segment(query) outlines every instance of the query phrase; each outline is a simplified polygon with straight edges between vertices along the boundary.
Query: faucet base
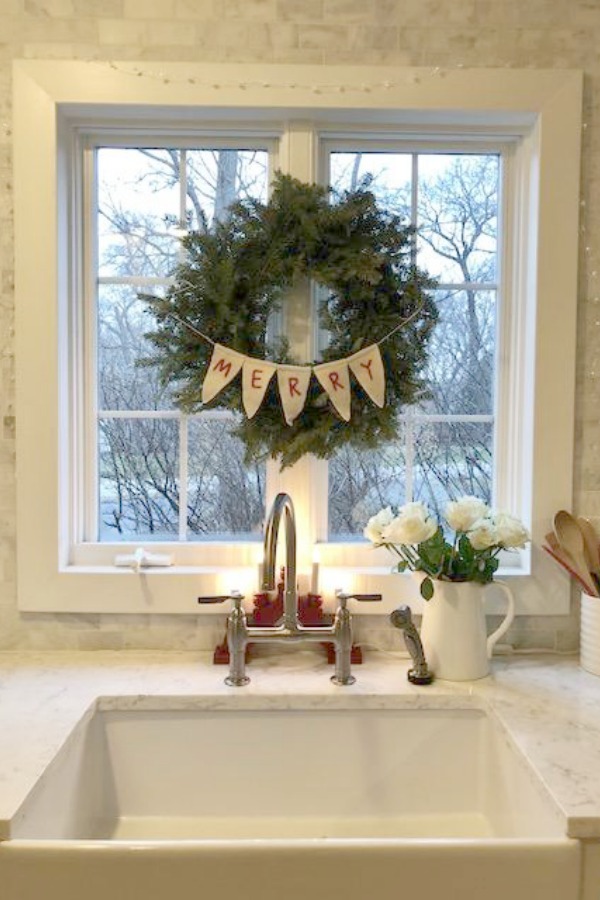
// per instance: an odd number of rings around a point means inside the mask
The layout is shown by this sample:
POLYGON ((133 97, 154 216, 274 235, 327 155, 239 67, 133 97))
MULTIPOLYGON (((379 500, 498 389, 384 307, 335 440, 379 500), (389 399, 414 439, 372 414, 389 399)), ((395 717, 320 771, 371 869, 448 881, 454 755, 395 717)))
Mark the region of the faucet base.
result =
MULTIPOLYGON (((229 651, 226 637, 224 637, 220 644, 216 645, 213 654, 213 665, 229 665, 230 661, 229 651)), ((324 640, 320 645, 327 657, 327 662, 331 665, 335 664, 335 647, 333 642, 324 640)), ((351 661, 352 665, 363 664, 363 659, 362 650, 360 644, 353 644, 351 651, 351 661)), ((246 650, 246 663, 250 663, 257 656, 256 648, 260 645, 249 640, 246 650)), ((312 624, 304 622, 301 624, 312 624)))
POLYGON ((424 672, 410 668, 407 673, 407 678, 410 683, 417 685, 428 685, 432 683, 434 679, 434 675, 428 670, 424 672))
POLYGON ((226 685, 235 687, 244 686, 250 683, 250 678, 246 676, 238 677, 227 676, 224 680, 226 685))
POLYGON ((338 679, 334 674, 330 679, 332 683, 342 686, 354 684, 356 682, 356 678, 351 675, 347 677, 342 679, 338 679))

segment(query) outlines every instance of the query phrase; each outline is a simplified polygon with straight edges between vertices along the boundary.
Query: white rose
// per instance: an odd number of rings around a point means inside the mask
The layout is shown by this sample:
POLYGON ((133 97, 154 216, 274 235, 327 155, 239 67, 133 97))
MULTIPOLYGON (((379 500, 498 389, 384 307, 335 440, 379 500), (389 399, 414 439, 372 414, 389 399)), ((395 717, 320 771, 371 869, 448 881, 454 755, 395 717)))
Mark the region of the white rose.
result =
POLYGON ((483 518, 476 521, 468 533, 468 539, 475 550, 482 550, 487 549, 500 543, 497 530, 493 521, 488 518, 483 518))
POLYGON ((502 547, 515 549, 523 547, 530 539, 530 534, 521 521, 515 517, 503 512, 495 513, 494 520, 498 538, 498 542, 502 547))
POLYGON ((432 537, 437 532, 437 524, 431 517, 426 507, 420 501, 406 504, 398 510, 398 515, 383 529, 383 536, 386 543, 416 545, 432 537))
POLYGON ((388 506, 369 519, 364 529, 363 534, 367 539, 376 544, 381 544, 384 540, 382 532, 385 527, 390 524, 394 517, 391 508, 388 506))
POLYGON ((446 506, 444 514, 447 522, 454 531, 463 533, 469 531, 477 521, 484 518, 489 513, 489 509, 485 502, 480 499, 473 496, 465 496, 455 501, 449 502, 446 506))

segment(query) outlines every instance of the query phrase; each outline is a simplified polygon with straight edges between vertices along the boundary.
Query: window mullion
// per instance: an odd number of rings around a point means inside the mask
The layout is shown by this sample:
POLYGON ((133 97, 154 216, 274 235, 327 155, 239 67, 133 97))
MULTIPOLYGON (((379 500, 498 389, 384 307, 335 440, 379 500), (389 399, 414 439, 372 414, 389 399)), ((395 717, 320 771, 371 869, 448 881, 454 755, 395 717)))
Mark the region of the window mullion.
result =
POLYGON ((84 309, 84 358, 81 362, 84 386, 85 430, 83 446, 83 477, 80 481, 84 494, 84 517, 83 522, 84 540, 97 540, 99 527, 99 451, 98 380, 97 366, 98 354, 98 282, 96 275, 98 268, 98 236, 97 153, 95 149, 87 148, 84 153, 84 209, 83 250, 86 260, 83 279, 84 309))
POLYGON ((149 287, 164 286, 168 287, 172 282, 172 278, 156 276, 122 275, 116 276, 99 276, 97 279, 97 285, 129 285, 139 287, 149 287))
POLYGON ((519 306, 512 301, 512 297, 521 295, 529 289, 521 265, 521 256, 517 249, 527 246, 529 238, 521 218, 515 210, 523 208, 521 192, 527 193, 527 186, 523 182, 523 173, 518 171, 514 154, 506 152, 502 155, 500 174, 503 201, 499 208, 498 232, 502 264, 498 274, 496 333, 496 362, 494 450, 497 462, 494 475, 494 494, 496 502, 504 507, 518 510, 529 501, 530 480, 522 478, 522 463, 523 447, 528 445, 531 433, 524 416, 515 416, 515 411, 527 407, 527 384, 530 377, 531 355, 523 350, 524 335, 528 333, 527 311, 524 304, 519 306), (510 360, 506 349, 510 347, 510 360))
MULTIPOLYGON (((286 491, 292 495, 295 503, 298 532, 298 569, 301 574, 309 573, 313 555, 312 547, 322 535, 322 504, 327 501, 326 480, 327 464, 310 457, 305 457, 293 466, 283 471, 277 471, 277 466, 267 468, 267 501, 268 505, 278 491, 286 491)), ((317 311, 317 294, 307 279, 291 291, 286 298, 283 319, 283 326, 292 354, 299 363, 310 363, 315 358, 317 330, 313 327, 317 311)), ((279 165, 282 171, 306 182, 317 181, 317 133, 311 123, 306 121, 292 121, 281 137, 279 165)))
MULTIPOLYGON (((414 488, 415 432, 415 416, 413 411, 409 410, 407 414, 403 419, 404 429, 405 463, 405 502, 413 501, 414 488)), ((419 157, 417 153, 411 153, 411 225, 415 230, 411 248, 411 258, 413 266, 417 264, 417 238, 416 231, 418 224, 419 157)))
MULTIPOLYGON (((178 530, 179 540, 184 542, 187 538, 188 477, 189 469, 189 448, 188 444, 189 430, 189 421, 186 415, 179 413, 179 442, 178 489, 179 507, 178 530)), ((179 153, 179 222, 181 229, 187 230, 186 214, 187 196, 187 153, 185 149, 181 149, 179 153)), ((180 246, 180 255, 183 256, 183 246, 180 246)))

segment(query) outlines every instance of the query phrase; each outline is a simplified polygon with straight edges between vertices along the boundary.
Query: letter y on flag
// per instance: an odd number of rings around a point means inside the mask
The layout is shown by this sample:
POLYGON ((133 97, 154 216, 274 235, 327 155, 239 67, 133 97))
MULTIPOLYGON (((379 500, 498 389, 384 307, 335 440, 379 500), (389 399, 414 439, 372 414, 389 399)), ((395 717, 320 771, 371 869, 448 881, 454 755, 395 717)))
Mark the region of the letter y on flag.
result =
POLYGON ((352 372, 363 389, 374 403, 379 407, 383 407, 385 403, 385 372, 378 344, 374 344, 352 355, 347 361, 352 372))

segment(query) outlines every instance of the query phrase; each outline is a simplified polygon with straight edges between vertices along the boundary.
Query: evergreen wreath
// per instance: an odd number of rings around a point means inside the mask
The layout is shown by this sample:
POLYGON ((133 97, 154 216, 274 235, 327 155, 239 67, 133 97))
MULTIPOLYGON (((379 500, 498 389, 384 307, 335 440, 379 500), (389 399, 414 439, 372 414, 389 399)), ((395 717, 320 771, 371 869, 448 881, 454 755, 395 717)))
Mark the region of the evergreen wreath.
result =
MULTIPOLYGON (((377 408, 357 383, 353 383, 351 420, 344 423, 313 376, 304 410, 291 426, 285 423, 273 378, 259 410, 252 419, 242 418, 233 433, 245 443, 247 460, 279 455, 284 468, 308 453, 327 459, 346 443, 356 448, 372 448, 397 437, 397 414, 403 406, 412 404, 425 395, 421 374, 426 361, 428 340, 437 318, 437 309, 427 291, 435 283, 413 264, 413 229, 402 225, 400 218, 380 208, 366 181, 359 188, 332 198, 330 189, 277 173, 269 203, 243 199, 231 206, 229 217, 210 230, 192 232, 182 239, 187 259, 176 269, 174 281, 164 298, 143 295, 157 321, 156 329, 148 334, 156 353, 141 364, 158 366, 161 383, 175 385, 175 403, 186 413, 202 410, 201 391, 213 347, 199 333, 242 354, 279 363, 295 364, 283 339, 276 346, 267 344, 267 322, 272 312, 280 307, 285 293, 301 279, 312 279, 329 292, 321 307, 321 325, 330 333, 330 342, 320 361, 338 360, 379 341, 386 374, 385 406, 377 408)), ((241 410, 241 384, 238 376, 208 405, 241 410)))

